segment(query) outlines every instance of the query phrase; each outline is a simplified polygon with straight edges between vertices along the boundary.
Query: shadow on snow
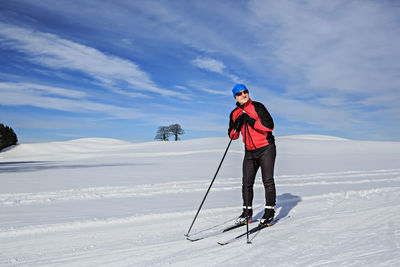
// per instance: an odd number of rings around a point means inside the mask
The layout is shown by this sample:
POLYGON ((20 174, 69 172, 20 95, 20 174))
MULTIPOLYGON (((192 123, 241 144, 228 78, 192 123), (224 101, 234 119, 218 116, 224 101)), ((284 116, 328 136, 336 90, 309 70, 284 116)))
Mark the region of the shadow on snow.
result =
MULTIPOLYGON (((288 193, 284 193, 284 194, 277 196, 277 203, 275 207, 275 210, 281 208, 279 212, 275 217, 276 221, 284 218, 288 216, 292 209, 293 210, 298 204, 298 203, 302 201, 300 196, 298 196, 288 193)), ((264 209, 257 214, 257 215, 252 218, 257 219, 261 219, 261 218, 264 214, 264 209)))
POLYGON ((43 161, 20 161, 16 162, 0 162, 0 173, 15 172, 29 172, 45 170, 52 169, 65 169, 86 168, 107 167, 130 166, 156 165, 153 163, 112 163, 90 164, 65 164, 61 162, 43 161))

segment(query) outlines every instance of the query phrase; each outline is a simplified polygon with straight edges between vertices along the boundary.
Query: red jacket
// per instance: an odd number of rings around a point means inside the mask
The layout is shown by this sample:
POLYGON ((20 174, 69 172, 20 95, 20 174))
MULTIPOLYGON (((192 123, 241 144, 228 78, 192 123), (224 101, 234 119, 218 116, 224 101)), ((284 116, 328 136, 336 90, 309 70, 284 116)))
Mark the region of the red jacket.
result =
POLYGON ((242 106, 237 103, 238 107, 231 112, 230 116, 230 120, 228 132, 229 137, 234 140, 238 139, 241 131, 246 150, 254 150, 259 148, 264 147, 274 142, 274 137, 272 134, 274 127, 273 119, 263 104, 250 100, 242 106), (243 110, 252 118, 256 120, 253 127, 247 123, 243 123, 240 132, 236 132, 234 128, 236 119, 243 114, 243 110))

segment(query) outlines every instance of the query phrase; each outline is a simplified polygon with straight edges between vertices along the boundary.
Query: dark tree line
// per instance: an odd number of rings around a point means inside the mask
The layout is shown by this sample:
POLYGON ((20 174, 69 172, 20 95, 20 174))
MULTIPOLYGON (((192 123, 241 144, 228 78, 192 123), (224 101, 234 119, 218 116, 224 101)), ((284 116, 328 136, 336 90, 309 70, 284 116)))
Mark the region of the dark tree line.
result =
POLYGON ((13 145, 17 144, 18 141, 17 136, 12 128, 9 127, 4 125, 5 124, 0 123, 0 151, 5 148, 13 145))
POLYGON ((157 140, 165 141, 169 141, 169 137, 174 136, 175 141, 178 141, 179 139, 179 135, 183 135, 185 133, 184 131, 179 124, 173 124, 169 126, 160 126, 154 139, 157 140))

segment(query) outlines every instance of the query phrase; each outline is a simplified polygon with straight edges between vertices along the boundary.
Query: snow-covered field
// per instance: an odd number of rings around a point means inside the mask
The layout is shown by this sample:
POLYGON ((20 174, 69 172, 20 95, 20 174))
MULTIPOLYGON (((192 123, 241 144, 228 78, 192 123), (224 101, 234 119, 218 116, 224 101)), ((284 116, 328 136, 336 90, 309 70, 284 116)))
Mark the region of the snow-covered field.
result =
MULTIPOLYGON (((277 188, 277 217, 281 219, 276 225, 250 237, 253 244, 247 244, 245 239, 225 246, 218 246, 217 241, 225 240, 244 231, 240 229, 196 242, 188 242, 184 236, 216 170, 229 140, 225 138, 213 138, 174 142, 155 142, 136 144, 110 139, 81 139, 72 141, 19 145, 0 154, 0 266, 256 266, 400 266, 400 143, 355 141, 325 136, 290 136, 277 138, 277 159, 275 177, 277 188)), ((193 228, 191 234, 229 222, 241 213, 241 163, 243 155, 243 144, 236 140, 232 145, 213 187, 193 228)), ((255 218, 262 217, 263 191, 260 177, 255 185, 255 218)))

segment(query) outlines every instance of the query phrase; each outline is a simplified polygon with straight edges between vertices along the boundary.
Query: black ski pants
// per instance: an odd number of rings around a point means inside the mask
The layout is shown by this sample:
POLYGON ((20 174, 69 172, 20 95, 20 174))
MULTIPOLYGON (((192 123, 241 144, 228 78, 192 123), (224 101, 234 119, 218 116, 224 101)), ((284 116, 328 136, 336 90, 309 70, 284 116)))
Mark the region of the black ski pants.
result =
POLYGON ((274 143, 264 147, 254 150, 245 150, 245 156, 243 162, 242 192, 243 204, 244 207, 248 206, 252 207, 253 197, 254 196, 253 189, 254 183, 257 171, 261 166, 262 180, 264 185, 265 191, 265 206, 275 206, 276 200, 276 192, 274 178, 274 168, 276 156, 276 147, 274 143))

